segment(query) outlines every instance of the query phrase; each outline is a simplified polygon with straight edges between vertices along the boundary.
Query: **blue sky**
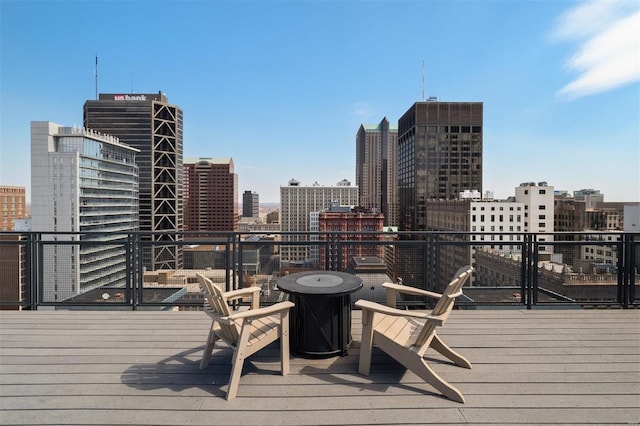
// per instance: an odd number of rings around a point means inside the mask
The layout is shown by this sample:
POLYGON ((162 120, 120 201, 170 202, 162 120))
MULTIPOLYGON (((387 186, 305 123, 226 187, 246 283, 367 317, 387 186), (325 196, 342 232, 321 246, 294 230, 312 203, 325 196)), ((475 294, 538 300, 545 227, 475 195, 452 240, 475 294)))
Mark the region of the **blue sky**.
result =
POLYGON ((189 157, 232 157, 239 180, 239 194, 248 189, 259 193, 261 202, 279 202, 279 187, 294 178, 306 184, 332 185, 345 178, 355 183, 355 137, 360 123, 377 123, 385 116, 393 123, 423 95, 423 65, 424 61, 424 97, 437 96, 440 101, 484 101, 484 190, 492 190, 497 198, 509 197, 520 182, 543 181, 563 190, 601 189, 607 201, 640 201, 640 13, 639 1, 269 1, 0 1, 0 184, 26 186, 30 197, 30 120, 46 120, 69 126, 81 123, 84 100, 95 98, 94 59, 98 56, 98 90, 102 93, 153 93, 160 90, 184 110, 184 154, 189 157))

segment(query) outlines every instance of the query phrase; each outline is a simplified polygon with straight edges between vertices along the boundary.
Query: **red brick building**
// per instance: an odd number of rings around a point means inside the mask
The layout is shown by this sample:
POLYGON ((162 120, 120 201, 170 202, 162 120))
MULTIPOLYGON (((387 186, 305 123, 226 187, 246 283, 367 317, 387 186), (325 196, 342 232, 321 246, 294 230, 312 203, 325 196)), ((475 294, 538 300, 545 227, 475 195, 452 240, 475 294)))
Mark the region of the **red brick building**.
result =
POLYGON ((1 209, 0 222, 0 231, 14 231, 14 219, 23 219, 27 217, 27 213, 25 189, 24 187, 5 186, 0 186, 0 205, 1 209))
POLYGON ((335 244, 330 245, 328 260, 328 265, 326 259, 326 250, 324 245, 320 245, 319 258, 321 268, 329 270, 346 270, 352 257, 376 257, 383 258, 384 246, 373 242, 383 241, 383 233, 384 215, 380 213, 371 213, 359 208, 342 207, 333 205, 327 210, 319 213, 319 223, 320 239, 325 241, 330 237, 335 244), (343 244, 338 244, 342 241, 352 241, 355 243, 343 244), (329 237, 331 232, 337 232, 329 237), (336 249, 340 245, 340 250, 336 249))
POLYGON ((234 172, 233 160, 229 158, 198 158, 184 160, 184 231, 221 231, 225 232, 238 231, 238 183, 237 176, 234 172))

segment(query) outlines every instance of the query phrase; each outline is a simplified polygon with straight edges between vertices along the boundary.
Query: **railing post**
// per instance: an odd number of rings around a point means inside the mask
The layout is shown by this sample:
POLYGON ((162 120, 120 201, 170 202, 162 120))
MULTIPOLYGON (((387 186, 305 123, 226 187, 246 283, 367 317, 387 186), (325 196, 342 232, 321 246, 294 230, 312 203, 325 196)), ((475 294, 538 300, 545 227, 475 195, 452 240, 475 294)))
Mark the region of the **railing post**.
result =
POLYGON ((628 309, 631 295, 631 277, 633 260, 632 253, 632 248, 633 242, 631 234, 627 234, 623 235, 623 241, 620 241, 618 245, 618 301, 624 309, 628 309))
MULTIPOLYGON (((238 257, 237 261, 238 261, 237 265, 238 265, 237 269, 239 270, 238 283, 238 288, 243 288, 243 277, 244 273, 243 256, 243 243, 241 239, 238 239, 237 245, 238 247, 238 257)), ((234 237, 235 239, 235 235, 234 233, 234 237)))
POLYGON ((538 300, 539 278, 538 262, 539 258, 539 243, 537 239, 537 235, 533 233, 532 238, 533 249, 532 252, 531 271, 532 275, 531 296, 532 305, 537 305, 538 300))
POLYGON ((131 295, 130 302, 133 310, 137 310, 138 300, 138 295, 142 293, 144 282, 144 268, 142 260, 143 258, 143 252, 142 254, 143 247, 141 243, 141 236, 139 232, 137 232, 132 235, 133 244, 132 245, 132 253, 134 257, 134 268, 135 272, 131 286, 131 295))
POLYGON ((531 267, 530 263, 532 246, 531 234, 524 234, 522 249, 521 274, 521 287, 522 303, 525 304, 527 309, 531 309, 531 296, 530 292, 531 284, 531 267))
POLYGON ((230 291, 234 289, 234 283, 236 279, 235 260, 235 234, 228 234, 227 238, 225 258, 226 265, 225 266, 225 279, 226 291, 230 291), (231 271, 234 271, 232 276, 231 271))
POLYGON ((129 304, 132 304, 132 299, 134 284, 136 278, 137 272, 137 267, 136 254, 134 251, 134 236, 132 233, 128 233, 126 238, 125 249, 126 257, 125 261, 126 275, 125 280, 126 286, 125 291, 126 299, 129 304))
POLYGON ((338 271, 342 271, 342 260, 345 255, 344 250, 346 249, 348 253, 348 245, 344 244, 338 233, 334 233, 333 236, 335 244, 335 249, 333 259, 333 266, 332 270, 338 271))
POLYGON ((38 287, 39 282, 40 260, 39 251, 40 247, 38 243, 40 234, 34 233, 29 234, 26 257, 27 255, 28 266, 27 270, 29 275, 28 277, 29 283, 29 303, 28 305, 30 310, 37 310, 39 294, 38 287))
POLYGON ((639 265, 636 265, 635 262, 637 258, 637 249, 636 240, 635 240, 638 236, 638 234, 630 234, 628 237, 628 251, 629 253, 628 257, 629 261, 627 265, 628 269, 628 275, 629 303, 634 305, 636 298, 635 300, 636 280, 636 274, 639 265))

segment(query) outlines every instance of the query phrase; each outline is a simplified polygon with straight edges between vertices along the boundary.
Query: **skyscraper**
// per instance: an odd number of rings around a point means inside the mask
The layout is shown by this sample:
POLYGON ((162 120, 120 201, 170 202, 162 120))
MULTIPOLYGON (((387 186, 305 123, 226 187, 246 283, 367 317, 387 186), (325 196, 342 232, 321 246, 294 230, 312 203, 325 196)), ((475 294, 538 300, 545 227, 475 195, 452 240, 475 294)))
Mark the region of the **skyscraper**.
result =
POLYGON ((43 301, 59 301, 68 299, 87 291, 105 286, 124 287, 126 281, 127 255, 121 241, 126 238, 127 233, 138 230, 138 168, 135 162, 136 149, 121 143, 114 137, 77 127, 64 127, 54 123, 33 121, 31 127, 32 226, 36 232, 58 232, 87 233, 42 237, 62 241, 96 242, 94 244, 49 244, 43 257, 43 301))
POLYGON ((396 159, 398 136, 398 126, 390 126, 389 122, 386 117, 377 125, 371 125, 361 124, 356 137, 356 185, 359 189, 359 206, 384 214, 384 224, 388 226, 397 226, 398 214, 397 171, 396 159))
POLYGON ((155 94, 100 94, 98 100, 87 100, 84 105, 84 127, 118 137, 120 141, 139 150, 136 160, 139 167, 140 199, 140 230, 145 233, 140 237, 144 241, 163 241, 162 245, 151 245, 148 249, 143 251, 143 264, 151 270, 162 269, 182 269, 182 249, 179 243, 182 239, 183 219, 182 193, 183 187, 183 114, 179 107, 169 104, 165 95, 159 92, 155 94), (176 245, 165 243, 175 241, 176 245))
MULTIPOLYGON (((426 102, 415 102, 398 121, 398 165, 399 231, 429 231, 429 200, 453 200, 466 190, 482 192, 482 156, 483 104, 479 102, 439 102, 430 100, 426 102)), ((426 288, 430 286, 438 285, 440 266, 436 248, 432 244, 413 248, 399 246, 397 250, 397 266, 402 273, 405 284, 426 288)), ((402 239, 414 239, 423 237, 409 236, 401 236, 402 239)))
POLYGON ((259 195, 256 193, 248 190, 243 193, 243 217, 248 218, 252 217, 255 218, 259 217, 259 195))
POLYGON ((429 101, 414 103, 400 119, 398 125, 398 183, 400 216, 399 225, 401 231, 419 231, 426 230, 426 201, 436 199, 454 199, 465 190, 476 190, 482 193, 483 106, 482 102, 448 102, 429 101))
POLYGON ((184 162, 184 225, 185 231, 216 231, 229 232, 238 230, 238 223, 237 176, 234 172, 234 166, 232 158, 186 158, 184 162))

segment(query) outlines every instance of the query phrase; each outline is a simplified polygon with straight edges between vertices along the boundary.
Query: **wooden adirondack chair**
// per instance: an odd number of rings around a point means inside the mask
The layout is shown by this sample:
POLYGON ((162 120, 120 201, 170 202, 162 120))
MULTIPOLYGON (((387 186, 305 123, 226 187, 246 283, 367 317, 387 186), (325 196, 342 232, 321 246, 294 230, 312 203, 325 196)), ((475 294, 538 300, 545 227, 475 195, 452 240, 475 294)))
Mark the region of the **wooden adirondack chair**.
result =
POLYGON ((436 293, 398 284, 387 283, 383 284, 387 291, 387 306, 364 300, 357 301, 355 305, 362 310, 363 331, 359 362, 359 372, 364 375, 370 375, 372 345, 375 345, 434 387, 448 398, 464 404, 464 398, 461 392, 434 372, 424 359, 425 352, 431 347, 461 367, 472 368, 467 359, 450 348, 437 336, 436 329, 444 324, 453 308, 455 298, 462 294, 462 287, 473 271, 469 265, 459 269, 454 278, 450 281, 442 295, 436 293), (437 298, 438 302, 431 312, 395 309, 396 299, 398 293, 432 297, 437 298))
POLYGON ((205 298, 205 311, 213 320, 200 365, 201 369, 205 368, 209 362, 215 342, 221 340, 233 348, 232 370, 227 392, 226 399, 228 400, 236 397, 244 361, 248 357, 276 340, 280 339, 281 374, 286 375, 289 371, 289 309, 295 305, 288 301, 280 302, 271 306, 259 308, 259 287, 253 287, 227 292, 221 291, 212 281, 200 274, 196 274, 202 287, 205 298), (251 297, 251 309, 243 311, 232 311, 228 302, 247 297, 251 297))

